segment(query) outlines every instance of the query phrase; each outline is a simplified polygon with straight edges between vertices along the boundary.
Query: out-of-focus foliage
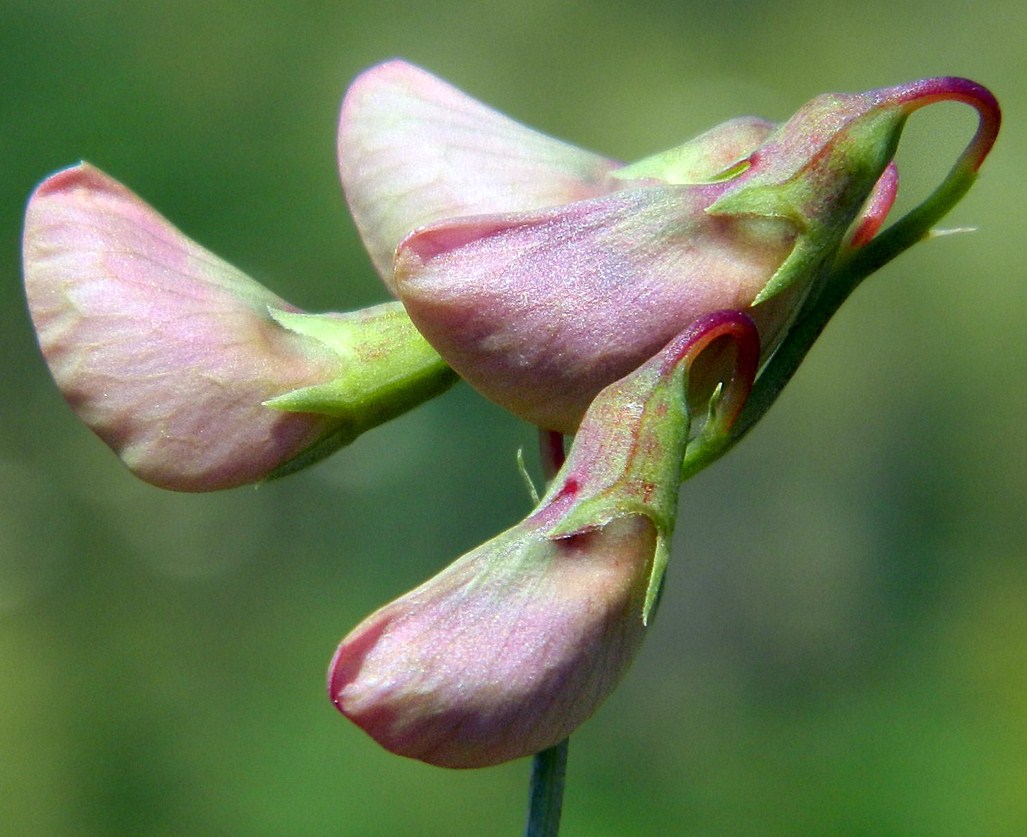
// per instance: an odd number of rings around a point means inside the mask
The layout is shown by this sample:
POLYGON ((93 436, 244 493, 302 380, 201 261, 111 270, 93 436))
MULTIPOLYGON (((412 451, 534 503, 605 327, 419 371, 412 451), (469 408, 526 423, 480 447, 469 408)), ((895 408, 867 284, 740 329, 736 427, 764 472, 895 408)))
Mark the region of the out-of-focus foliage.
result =
MULTIPOLYGON (((529 764, 469 772, 437 770, 389 756, 334 712, 323 690, 324 669, 339 637, 368 612, 523 515, 529 505, 513 456, 533 433, 462 386, 308 471, 278 483, 206 497, 168 494, 135 481, 73 417, 47 376, 25 314, 18 253, 23 201, 42 176, 84 157, 128 184, 190 235, 309 310, 363 306, 385 298, 344 209, 333 161, 336 111, 347 82, 362 68, 396 54, 417 62, 500 109, 568 140, 629 160, 669 146, 742 112, 781 119, 819 91, 864 89, 937 74, 963 74, 990 86, 1002 101, 1007 123, 978 185, 948 220, 980 230, 920 245, 873 278, 847 303, 779 404, 739 450, 684 487, 675 553, 658 621, 626 682, 572 743, 564 835, 1009 835, 1027 832, 1027 358, 1027 275, 1023 244, 1027 87, 1022 62, 1027 13, 1022 3, 793 2, 393 2, 7 2, 0 2, 0 352, 3 359, 0 465, 0 824, 9 835, 519 834, 529 764)), ((901 152, 901 211, 935 183, 973 130, 970 110, 951 105, 914 116, 901 152)))

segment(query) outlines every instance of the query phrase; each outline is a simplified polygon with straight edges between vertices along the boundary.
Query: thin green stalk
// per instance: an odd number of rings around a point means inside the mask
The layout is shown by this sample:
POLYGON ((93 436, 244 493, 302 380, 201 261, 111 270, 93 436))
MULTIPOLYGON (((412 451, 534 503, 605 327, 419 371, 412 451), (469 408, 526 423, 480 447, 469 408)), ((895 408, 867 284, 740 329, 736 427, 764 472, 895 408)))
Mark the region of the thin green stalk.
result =
POLYGON ((528 819, 525 830, 525 837, 558 837, 562 808, 569 740, 569 738, 533 756, 528 819))
POLYGON ((821 283, 815 295, 804 305, 794 326, 759 376, 746 406, 731 433, 732 444, 740 439, 766 412, 798 368, 815 341, 842 304, 867 276, 917 242, 929 236, 932 226, 954 206, 969 188, 976 176, 975 172, 957 169, 923 204, 866 246, 847 254, 829 273, 827 280, 821 283))

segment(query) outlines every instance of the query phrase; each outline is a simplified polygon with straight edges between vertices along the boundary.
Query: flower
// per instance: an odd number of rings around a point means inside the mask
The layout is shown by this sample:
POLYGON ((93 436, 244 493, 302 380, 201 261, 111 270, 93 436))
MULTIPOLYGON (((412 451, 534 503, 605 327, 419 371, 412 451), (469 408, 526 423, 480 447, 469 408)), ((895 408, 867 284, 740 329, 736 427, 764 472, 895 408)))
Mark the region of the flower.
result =
POLYGON ((502 116, 415 67, 395 60, 362 74, 344 99, 339 130, 339 173, 359 230, 386 285, 400 300, 347 314, 305 314, 197 245, 120 184, 85 163, 49 177, 30 198, 23 238, 28 304, 50 372, 76 413, 143 479, 174 490, 211 490, 290 473, 448 387, 458 372, 483 393, 549 433, 576 433, 568 459, 530 516, 362 622, 340 645, 329 669, 329 694, 340 710, 391 751, 448 767, 483 767, 555 745, 591 714, 621 679, 645 633, 662 585, 680 481, 720 455, 765 412, 837 307, 863 278, 916 241, 966 192, 995 140, 1001 116, 991 92, 965 79, 937 78, 868 92, 818 96, 780 126, 750 117, 729 121, 674 149, 627 166, 543 136, 502 116), (981 116, 977 132, 940 188, 883 232, 899 178, 892 157, 907 116, 921 106, 944 99, 971 104, 981 116))
POLYGON ((492 400, 540 427, 572 434, 598 390, 636 368, 689 323, 716 309, 748 310, 760 329, 765 357, 773 351, 808 290, 843 251, 868 243, 893 204, 897 180, 891 157, 905 118, 914 108, 941 98, 968 99, 962 80, 941 79, 862 93, 818 96, 780 126, 751 117, 728 122, 682 146, 627 166, 547 137, 511 121, 416 67, 394 60, 365 72, 352 86, 343 103, 339 132, 340 176, 357 226, 385 283, 399 296, 418 329, 463 378, 492 400))
POLYGON ((743 313, 725 312, 702 318, 634 373, 604 389, 587 411, 566 463, 535 510, 524 521, 464 556, 425 584, 374 613, 342 641, 329 669, 328 692, 339 709, 391 752, 447 767, 481 767, 535 753, 559 742, 594 712, 622 678, 643 638, 661 582, 674 521, 681 463, 689 437, 688 370, 700 352, 723 337, 735 345, 735 375, 720 405, 718 427, 723 431, 733 420, 755 375, 759 346, 755 327, 743 313))
POLYGON ((92 166, 81 164, 51 176, 39 186, 29 201, 24 230, 24 273, 29 307, 44 356, 61 391, 78 415, 140 478, 162 487, 191 492, 226 488, 297 469, 451 383, 452 376, 395 303, 348 315, 307 315, 185 237, 130 191, 92 166))

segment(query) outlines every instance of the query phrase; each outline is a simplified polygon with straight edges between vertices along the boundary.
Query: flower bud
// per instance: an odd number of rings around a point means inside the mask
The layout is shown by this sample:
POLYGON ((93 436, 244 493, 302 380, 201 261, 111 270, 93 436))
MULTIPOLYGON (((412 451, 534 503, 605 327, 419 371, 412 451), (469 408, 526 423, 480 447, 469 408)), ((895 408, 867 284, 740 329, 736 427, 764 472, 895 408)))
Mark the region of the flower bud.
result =
POLYGON ((534 753, 557 743, 588 718, 621 679, 641 642, 659 590, 674 522, 681 464, 690 433, 687 372, 695 357, 720 336, 736 342, 736 377, 718 404, 719 430, 727 429, 745 399, 759 352, 756 329, 743 314, 727 313, 704 318, 633 374, 603 390, 588 411, 565 464, 533 513, 519 524, 456 561, 436 577, 370 616, 342 642, 329 668, 328 693, 341 711, 391 752, 447 767, 482 767, 534 753))
POLYGON ((193 242, 123 186, 91 166, 83 164, 55 174, 38 187, 28 205, 24 236, 24 269, 28 303, 43 353, 57 384, 76 413, 142 479, 168 489, 199 491, 231 487, 296 469, 350 441, 356 434, 448 385, 453 377, 395 303, 353 315, 306 315, 193 242))

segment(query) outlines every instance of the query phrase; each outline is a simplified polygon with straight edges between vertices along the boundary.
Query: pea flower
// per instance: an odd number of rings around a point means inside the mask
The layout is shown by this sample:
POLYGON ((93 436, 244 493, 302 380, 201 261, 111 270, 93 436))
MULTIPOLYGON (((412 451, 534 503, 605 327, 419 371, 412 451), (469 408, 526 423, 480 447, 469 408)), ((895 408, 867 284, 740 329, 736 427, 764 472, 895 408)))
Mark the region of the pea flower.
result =
POLYGON ((660 586, 676 511, 680 468, 691 427, 687 397, 689 368, 706 347, 724 337, 735 345, 735 374, 713 420, 721 433, 733 422, 755 375, 759 351, 757 329, 743 313, 723 312, 701 318, 643 366, 603 390, 586 412, 568 458, 537 507, 524 521, 464 556, 428 582, 370 616, 342 642, 329 669, 329 691, 338 708, 390 751, 446 767, 481 767, 532 754, 556 744, 590 716, 621 679, 642 640, 660 586))
POLYGON ((572 434, 596 392, 651 357, 669 339, 703 314, 722 309, 748 310, 760 329, 765 358, 773 352, 808 289, 845 249, 869 242, 892 205, 898 180, 891 158, 904 120, 913 109, 940 98, 969 99, 981 88, 963 80, 939 79, 859 94, 821 96, 780 126, 755 118, 732 120, 675 149, 626 166, 534 132, 502 116, 415 67, 395 60, 370 70, 356 81, 343 102, 339 135, 340 175, 353 215, 377 269, 429 341, 463 378, 491 399, 540 427, 572 434))
POLYGON ((193 491, 227 488, 297 469, 351 441, 355 436, 445 388, 453 377, 395 302, 352 314, 315 316, 303 313, 184 236, 130 191, 92 166, 83 164, 55 174, 38 187, 29 202, 24 231, 25 280, 29 307, 45 358, 60 389, 83 421, 142 479, 165 488, 193 491))

